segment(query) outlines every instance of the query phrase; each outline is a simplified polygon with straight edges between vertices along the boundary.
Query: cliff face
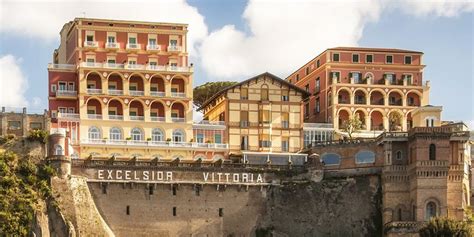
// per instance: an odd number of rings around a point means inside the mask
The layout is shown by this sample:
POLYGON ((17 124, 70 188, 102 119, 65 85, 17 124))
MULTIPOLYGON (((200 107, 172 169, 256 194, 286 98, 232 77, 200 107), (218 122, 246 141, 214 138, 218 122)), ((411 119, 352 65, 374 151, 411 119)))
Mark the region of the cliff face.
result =
POLYGON ((358 178, 324 180, 318 183, 313 182, 301 184, 292 183, 282 186, 272 188, 269 192, 269 197, 266 203, 268 211, 263 220, 259 225, 258 230, 263 236, 267 233, 272 233, 276 236, 381 236, 382 229, 381 209, 380 211, 381 202, 380 181, 378 176, 356 177, 358 178))

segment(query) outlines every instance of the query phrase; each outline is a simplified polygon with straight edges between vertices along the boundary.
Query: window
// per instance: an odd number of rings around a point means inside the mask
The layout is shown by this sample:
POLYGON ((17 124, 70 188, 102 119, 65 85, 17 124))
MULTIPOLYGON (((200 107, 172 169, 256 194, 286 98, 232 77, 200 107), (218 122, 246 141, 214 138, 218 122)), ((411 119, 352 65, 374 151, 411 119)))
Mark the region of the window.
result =
POLYGON ((315 112, 318 113, 320 113, 320 98, 316 98, 315 108, 315 112))
POLYGON ((288 138, 283 138, 281 144, 281 151, 284 152, 288 152, 289 150, 289 143, 288 138))
POLYGON ((332 57, 333 55, 333 60, 331 61, 335 62, 339 62, 339 53, 333 53, 332 57))
POLYGON ((372 63, 373 61, 373 55, 366 55, 366 63, 372 63))
POLYGON ((116 127, 112 127, 110 130, 110 140, 122 140, 122 134, 121 129, 116 127))
POLYGON ((64 151, 62 146, 57 144, 54 146, 54 155, 64 155, 64 151))
POLYGON ((322 155, 321 159, 323 163, 323 165, 327 166, 330 165, 338 165, 340 164, 341 156, 335 153, 326 153, 322 155))
POLYGON ((320 66, 320 60, 318 58, 316 65, 317 68, 321 67, 320 66))
POLYGON ((315 81, 315 93, 316 93, 320 92, 320 77, 317 77, 315 81))
POLYGON ((115 43, 115 37, 113 36, 108 36, 107 38, 107 42, 110 43, 115 43))
POLYGON ((359 54, 353 54, 352 57, 352 62, 357 63, 359 62, 359 54))
POLYGON ((133 128, 131 131, 131 140, 136 141, 142 141, 143 139, 143 133, 141 129, 139 128, 133 128))
POLYGON ((87 35, 86 37, 86 41, 89 42, 93 42, 94 40, 94 36, 92 35, 87 35))
POLYGON ((42 129, 42 123, 38 122, 31 122, 29 126, 30 126, 30 129, 34 130, 38 129, 42 129))
POLYGON ((268 92, 269 94, 268 88, 262 87, 261 90, 261 100, 263 101, 267 101, 268 99, 268 92))
POLYGON ((434 144, 430 144, 429 149, 429 160, 436 160, 436 145, 434 144))
POLYGON ((398 160, 402 160, 402 151, 397 151, 396 154, 396 159, 398 160))
POLYGON ((197 143, 204 143, 204 135, 202 134, 197 134, 196 137, 197 143))
POLYGON ((8 129, 11 130, 17 130, 21 129, 21 122, 19 121, 8 121, 8 129))
POLYGON ((331 72, 331 78, 333 78, 331 79, 336 78, 338 82, 340 79, 340 72, 331 72))
POLYGON ((57 88, 57 86, 55 85, 51 85, 51 92, 55 93, 57 88))
POLYGON ((248 127, 249 125, 248 115, 248 111, 240 111, 240 126, 243 127, 248 127))
POLYGON ((99 139, 101 138, 100 130, 96 127, 90 127, 88 131, 88 138, 92 140, 99 139))
POLYGON ((403 75, 405 82, 406 80, 407 85, 412 85, 413 83, 412 79, 412 75, 411 75, 405 74, 407 75, 403 75))
POLYGON ((375 161, 375 156, 374 152, 370 151, 359 151, 359 152, 355 154, 356 164, 361 164, 374 163, 375 161))
POLYGON ((404 63, 407 64, 411 64, 412 62, 412 57, 410 56, 405 56, 404 59, 404 63))
POLYGON ((149 186, 149 195, 153 195, 154 191, 153 186, 149 186))
POLYGON ((306 67, 305 72, 306 75, 310 74, 309 73, 309 69, 310 68, 306 67))
POLYGON ((173 185, 172 190, 172 195, 175 196, 176 196, 177 192, 176 186, 175 188, 173 185))
POLYGON ((296 77, 296 82, 300 81, 299 80, 299 74, 296 74, 295 79, 296 77))
POLYGON ((151 37, 148 41, 148 44, 154 46, 156 45, 156 39, 152 38, 151 37))
POLYGON ((170 40, 169 42, 170 46, 175 46, 173 47, 177 46, 177 40, 170 40))
POLYGON ((126 207, 126 215, 130 215, 130 207, 128 204, 126 207))
POLYGON ((392 64, 393 62, 393 56, 391 55, 387 55, 386 58, 386 63, 388 64, 392 64))
POLYGON ((289 101, 289 91, 287 90, 283 90, 281 91, 282 95, 282 101, 289 101))
POLYGON ((185 136, 183 131, 178 129, 178 130, 173 131, 173 141, 176 142, 184 142, 185 140, 185 136))
POLYGON ((309 84, 306 84, 305 87, 305 91, 309 93, 309 84))
POLYGON ((241 150, 248 150, 248 136, 242 136, 241 139, 241 150))
POLYGON ((284 112, 281 114, 282 128, 289 128, 289 114, 288 112, 284 112))
POLYGON ((309 109, 310 111, 309 103, 307 103, 306 102, 305 107, 304 113, 305 117, 308 117, 309 115, 309 109))
POLYGON ((66 87, 66 82, 60 82, 58 83, 59 87, 58 86, 59 90, 60 91, 65 91, 67 86, 66 87))
POLYGON ((264 123, 266 124, 270 123, 271 120, 270 115, 270 111, 268 110, 262 110, 258 111, 260 112, 260 123, 264 123))
POLYGON ((395 74, 389 73, 385 73, 387 74, 383 74, 385 75, 385 79, 388 80, 389 83, 392 84, 396 84, 396 79, 395 74))
POLYGON ((223 217, 223 208, 219 208, 219 217, 223 217))
POLYGON ((176 216, 177 214, 177 208, 175 207, 173 207, 172 212, 173 212, 173 216, 176 216))
POLYGON ((129 37, 128 39, 128 43, 132 45, 132 44, 136 44, 137 42, 136 38, 134 37, 129 37))
POLYGON ((362 77, 361 73, 357 72, 354 72, 350 73, 350 78, 351 76, 354 80, 354 83, 359 84, 361 83, 361 75, 362 77))
POLYGON ((220 134, 214 134, 214 143, 221 144, 222 142, 222 135, 220 134))
POLYGON ((248 98, 248 89, 246 88, 241 88, 240 92, 240 96, 242 100, 247 100, 248 98))
POLYGON ((152 130, 152 141, 164 141, 164 137, 163 132, 161 129, 157 128, 156 128, 152 130))
POLYGON ((261 135, 259 141, 259 145, 260 147, 264 147, 266 148, 271 147, 271 141, 269 136, 267 135, 261 135))
POLYGON ((426 204, 425 216, 425 220, 428 221, 432 218, 437 216, 437 207, 435 203, 431 201, 426 204))

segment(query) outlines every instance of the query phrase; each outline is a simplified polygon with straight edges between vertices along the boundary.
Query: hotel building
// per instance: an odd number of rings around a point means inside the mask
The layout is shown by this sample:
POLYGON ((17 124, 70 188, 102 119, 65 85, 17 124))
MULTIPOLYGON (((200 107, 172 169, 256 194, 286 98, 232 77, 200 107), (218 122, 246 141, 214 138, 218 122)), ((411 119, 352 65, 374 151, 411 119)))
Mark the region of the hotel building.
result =
POLYGON ((340 134, 345 121, 354 116, 358 116, 362 123, 362 131, 357 136, 373 137, 378 135, 383 131, 407 131, 413 124, 411 111, 417 107, 429 104, 429 81, 423 83, 423 75, 422 52, 396 49, 337 47, 326 50, 288 76, 286 80, 312 94, 304 106, 304 114, 305 122, 314 123, 332 124, 336 132, 340 134))
POLYGON ((224 124, 212 124, 206 123, 193 125, 192 116, 192 83, 193 67, 188 61, 187 36, 187 24, 179 24, 78 18, 64 25, 60 33, 61 41, 59 48, 54 51, 52 64, 48 65, 49 79, 49 109, 52 120, 52 128, 65 130, 74 150, 73 157, 131 157, 156 158, 165 160, 182 159, 224 159, 228 148, 223 136, 225 128, 224 124))
POLYGON ((229 154, 231 159, 251 163, 303 164, 306 158, 306 154, 297 154, 302 148, 302 137, 303 118, 301 110, 303 101, 309 96, 307 92, 270 73, 263 73, 222 90, 210 98, 199 108, 204 114, 204 119, 216 123, 223 123, 227 125, 226 139, 229 143, 229 154))

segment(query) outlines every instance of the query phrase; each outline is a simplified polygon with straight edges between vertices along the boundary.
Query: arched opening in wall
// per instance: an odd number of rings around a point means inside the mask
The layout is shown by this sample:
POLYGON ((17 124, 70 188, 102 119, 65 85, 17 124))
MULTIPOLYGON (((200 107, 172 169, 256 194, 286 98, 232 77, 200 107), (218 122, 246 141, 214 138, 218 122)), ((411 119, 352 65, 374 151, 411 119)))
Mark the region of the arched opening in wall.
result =
POLYGON ((137 96, 143 96, 144 94, 144 79, 140 76, 136 75, 132 75, 129 79, 129 87, 130 95, 137 96))
POLYGON ((365 118, 366 116, 364 112, 360 110, 358 110, 355 112, 355 116, 357 116, 361 122, 361 128, 362 130, 366 130, 367 129, 366 124, 366 120, 365 118))
POLYGON ((359 89, 360 90, 356 90, 354 94, 354 103, 357 104, 366 104, 366 95, 363 91, 359 89))
POLYGON ((389 105, 394 106, 402 106, 402 94, 400 92, 396 91, 392 91, 388 94, 389 100, 389 105))
POLYGON ((123 80, 121 76, 115 73, 108 76, 108 93, 111 95, 123 95, 123 80))
POLYGON ((323 165, 328 166, 335 165, 339 165, 341 161, 341 156, 339 154, 333 153, 326 153, 321 156, 321 160, 323 163, 323 165))
POLYGON ((399 112, 395 111, 391 111, 389 115, 389 130, 392 131, 401 131, 402 129, 402 125, 401 127, 402 121, 402 116, 399 112))
POLYGON ((185 122, 185 107, 182 103, 178 102, 176 102, 172 104, 171 109, 171 113, 172 121, 175 122, 185 122))
POLYGON ((349 104, 350 102, 350 92, 344 89, 341 89, 338 93, 338 103, 341 104, 349 104))
POLYGON ((109 132, 109 136, 111 141, 118 141, 123 139, 122 132, 123 131, 119 128, 117 127, 112 127, 109 132))
POLYGON ((99 100, 94 98, 90 98, 92 99, 87 100, 86 104, 87 108, 87 112, 89 120, 90 119, 101 119, 102 117, 102 106, 99 100))
POLYGON ((416 93, 412 92, 409 92, 407 95, 407 99, 406 104, 409 106, 414 106, 419 107, 421 104, 420 96, 416 93))
POLYGON ((379 111, 372 111, 370 115, 371 123, 371 130, 374 131, 383 131, 384 129, 383 120, 383 116, 381 112, 379 111))
POLYGON ((436 145, 434 144, 430 144, 429 149, 429 160, 436 160, 436 145))
POLYGON ((338 114, 338 120, 339 128, 341 128, 341 129, 345 126, 345 122, 349 120, 350 115, 349 115, 348 111, 344 110, 340 110, 338 114))
POLYGON ((113 99, 109 101, 108 106, 108 118, 111 120, 123 120, 123 107, 121 102, 116 99, 113 99))
POLYGON ((164 97, 165 95, 165 86, 164 79, 160 76, 153 76, 150 80, 150 95, 153 96, 157 96, 164 97))
POLYGON ((370 72, 367 72, 364 77, 365 82, 368 84, 374 84, 374 74, 370 72))
POLYGON ((101 139, 101 133, 100 129, 94 126, 93 126, 88 129, 88 139, 92 141, 101 139))
POLYGON ((137 120, 139 121, 144 120, 144 107, 142 103, 140 101, 134 100, 135 101, 131 101, 129 107, 129 114, 130 120, 137 120))
POLYGON ((102 92, 101 77, 98 73, 92 72, 88 74, 86 79, 87 93, 90 94, 101 94, 102 92))
POLYGON ((437 215, 437 204, 432 201, 431 201, 426 204, 425 213, 425 220, 428 221, 432 218, 436 217, 437 215))
POLYGON ((165 120, 165 109, 164 105, 160 102, 159 101, 155 101, 151 103, 150 108, 150 116, 152 121, 160 121, 164 122, 165 120))
POLYGON ((151 137, 153 142, 160 142, 165 141, 165 137, 164 133, 165 134, 162 129, 158 128, 154 128, 152 131, 152 137, 151 137))
POLYGON ((384 95, 379 91, 372 91, 370 94, 370 104, 373 105, 384 105, 384 95))
MULTIPOLYGON (((330 106, 332 106, 332 101, 333 103, 332 98, 332 93, 329 91, 327 94, 327 104, 328 108, 330 106)), ((327 122, 331 122, 333 121, 329 121, 327 122)))
POLYGON ((130 137, 132 141, 143 141, 144 139, 144 134, 142 130, 142 129, 136 127, 132 129, 130 133, 130 137))
POLYGON ((356 153, 355 158, 356 164, 371 164, 375 163, 375 153, 371 151, 360 151, 356 153))
POLYGON ((185 133, 184 131, 180 129, 177 129, 173 131, 173 142, 180 143, 185 142, 185 133))
POLYGON ((54 147, 54 155, 64 155, 64 150, 62 146, 58 144, 57 143, 54 147))
POLYGON ((261 100, 263 101, 267 101, 269 98, 269 93, 268 86, 264 84, 265 85, 262 85, 260 92, 262 93, 260 93, 261 95, 261 100))
POLYGON ((413 122, 411 114, 411 112, 408 112, 407 115, 407 129, 409 129, 413 128, 413 122))
POLYGON ((177 77, 175 78, 173 78, 171 82, 171 96, 174 97, 186 97, 185 90, 185 81, 183 78, 177 77))

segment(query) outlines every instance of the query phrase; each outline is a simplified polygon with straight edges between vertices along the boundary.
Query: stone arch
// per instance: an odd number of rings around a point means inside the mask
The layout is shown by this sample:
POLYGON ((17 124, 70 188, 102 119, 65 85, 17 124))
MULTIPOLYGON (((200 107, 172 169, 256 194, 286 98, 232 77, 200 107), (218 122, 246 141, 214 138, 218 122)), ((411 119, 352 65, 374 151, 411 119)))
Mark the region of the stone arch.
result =
POLYGON ((214 161, 224 160, 224 156, 219 154, 215 154, 212 158, 213 161, 216 162, 214 161))
POLYGON ((402 121, 404 118, 404 114, 401 110, 397 109, 393 109, 395 110, 390 110, 387 115, 389 122, 389 130, 392 131, 401 131, 402 129, 402 121))
POLYGON ((369 113, 371 130, 374 131, 380 131, 384 130, 384 126, 383 121, 385 116, 386 116, 385 112, 381 109, 372 109, 369 113))
POLYGON ((150 116, 153 118, 151 119, 156 118, 157 121, 162 120, 164 119, 166 112, 166 106, 165 102, 159 99, 156 99, 152 101, 149 106, 150 108, 150 116))
POLYGON ((387 93, 389 100, 389 105, 399 106, 403 105, 403 101, 405 98, 405 94, 399 89, 392 89, 387 93))
POLYGON ((410 90, 406 93, 405 98, 406 96, 406 105, 409 106, 417 106, 417 107, 421 105, 421 101, 423 96, 422 93, 416 90, 410 90))
POLYGON ((350 104, 352 95, 352 93, 350 89, 346 87, 343 87, 339 89, 338 90, 337 92, 338 104, 350 104))
POLYGON ((100 78, 102 80, 104 79, 102 75, 99 71, 95 70, 90 70, 92 71, 87 72, 85 76, 84 75, 83 79, 87 80, 87 78, 88 78, 90 74, 97 74, 100 78))
POLYGON ((357 104, 366 104, 367 100, 369 97, 369 93, 366 89, 362 88, 359 88, 355 89, 352 95, 354 99, 354 103, 357 104))
POLYGON ((424 220, 428 220, 433 217, 439 216, 441 211, 441 207, 440 203, 438 199, 433 197, 430 197, 424 201, 423 210, 424 215, 424 220))
POLYGON ((340 129, 343 128, 344 122, 350 119, 351 117, 352 112, 347 108, 340 108, 337 113, 337 117, 338 125, 340 129))
POLYGON ((193 160, 196 161, 200 160, 203 161, 207 159, 207 157, 203 154, 196 154, 198 155, 194 156, 193 160))

